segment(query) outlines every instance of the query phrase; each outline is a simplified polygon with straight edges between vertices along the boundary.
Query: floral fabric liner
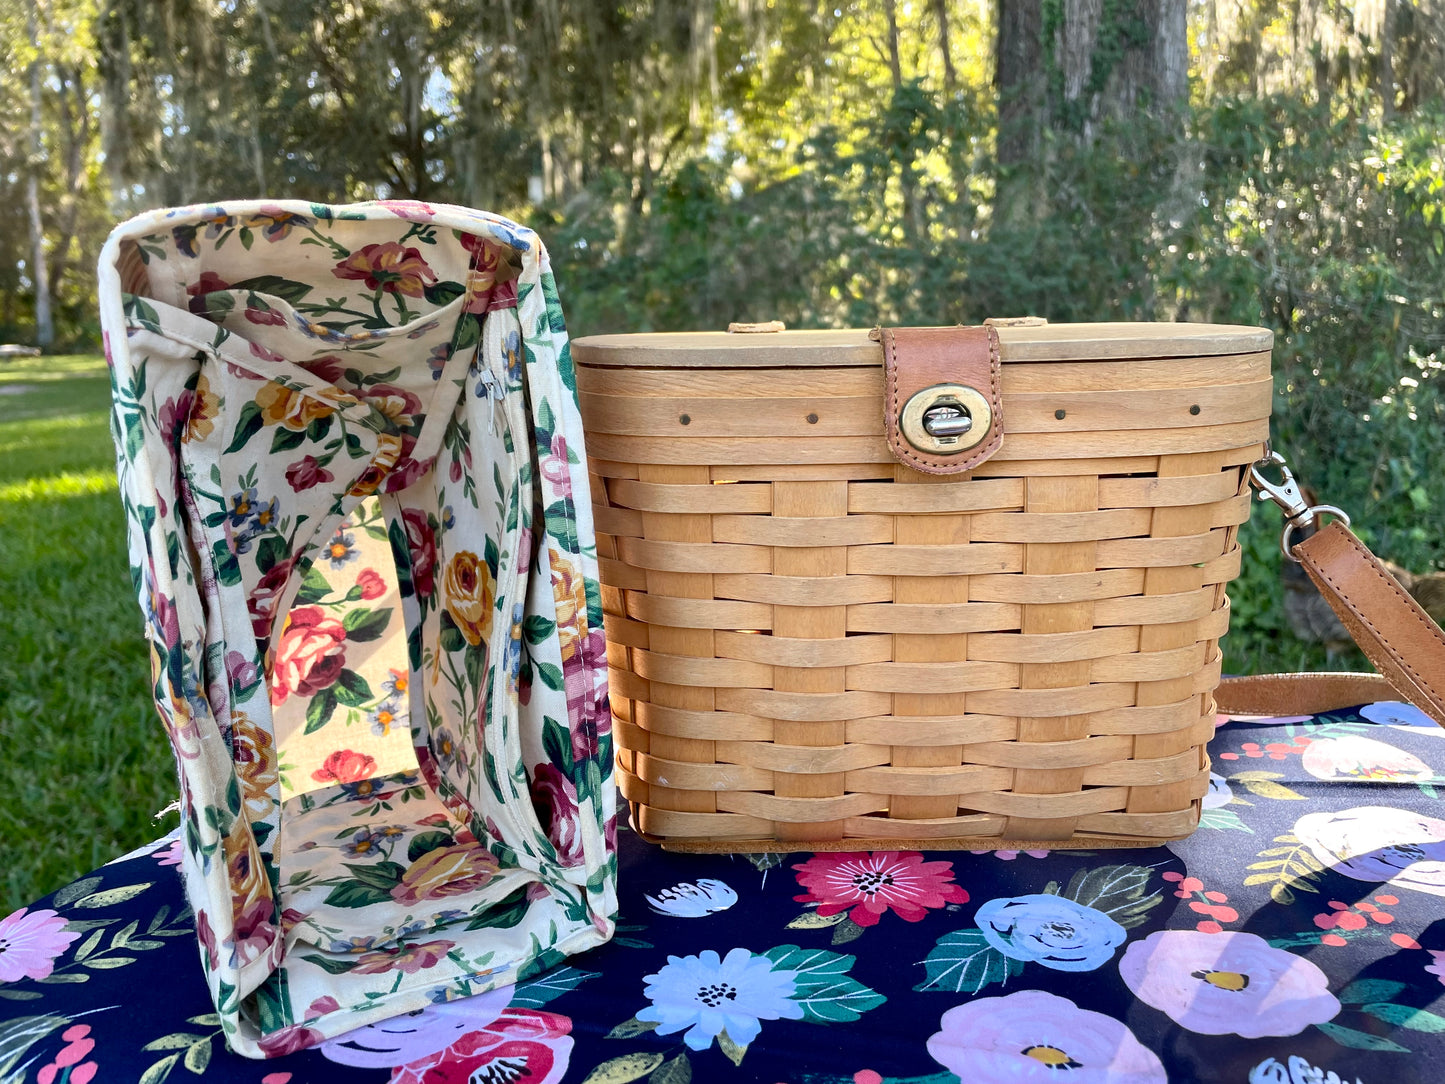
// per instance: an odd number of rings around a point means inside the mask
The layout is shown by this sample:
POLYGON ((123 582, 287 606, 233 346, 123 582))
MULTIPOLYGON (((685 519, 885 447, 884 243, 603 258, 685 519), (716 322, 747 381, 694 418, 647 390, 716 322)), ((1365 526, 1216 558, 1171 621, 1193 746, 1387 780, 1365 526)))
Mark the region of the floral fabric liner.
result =
MULTIPOLYGON (((1041 1083, 1434 1084, 1445 1055, 1445 827, 1438 790, 1445 782, 1445 732, 1405 704, 1378 704, 1310 717, 1225 723, 1209 747, 1215 769, 1200 831, 1165 848, 1087 852, 890 852, 739 856, 666 854, 625 831, 620 839, 621 907, 617 938, 540 974, 461 1001, 440 992, 420 1013, 360 1028, 261 1066, 230 1054, 187 945, 192 930, 173 867, 185 850, 179 839, 163 841, 0 920, 0 1078, 28 1084, 87 1084, 91 1080, 268 1084, 454 1084, 583 1082, 860 1084, 1041 1083), (164 997, 135 998, 133 990, 165 990, 164 997)), ((350 957, 385 977, 426 975, 442 964, 421 945, 399 955, 358 943, 350 957)))
POLYGON ((615 800, 595 549, 572 362, 547 255, 535 234, 501 218, 459 208, 395 202, 333 207, 296 203, 241 203, 153 212, 118 227, 101 257, 102 318, 114 392, 114 426, 132 569, 152 647, 155 701, 178 761, 182 800, 181 865, 219 1026, 239 1053, 269 1057, 442 1000, 500 988, 610 937, 615 909, 615 800))

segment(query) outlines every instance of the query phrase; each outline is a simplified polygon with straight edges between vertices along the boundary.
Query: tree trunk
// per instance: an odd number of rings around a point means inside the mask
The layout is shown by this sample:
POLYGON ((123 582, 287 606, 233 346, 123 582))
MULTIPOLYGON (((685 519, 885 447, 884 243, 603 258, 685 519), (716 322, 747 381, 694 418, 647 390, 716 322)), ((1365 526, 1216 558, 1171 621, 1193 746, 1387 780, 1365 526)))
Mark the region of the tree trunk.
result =
POLYGON ((1395 12, 1395 0, 1384 0, 1380 34, 1379 89, 1382 105, 1382 117, 1385 122, 1392 121, 1395 111, 1394 46, 1394 31, 1393 24, 1395 12))
POLYGON ((1044 68, 1041 0, 999 0, 995 23, 997 27, 995 81, 998 97, 998 122, 997 153, 1000 166, 1011 167, 1035 161, 1038 151, 1040 130, 1045 121, 1044 113, 1047 76, 1044 68))
POLYGON ((42 123, 41 72, 41 57, 36 0, 31 0, 28 9, 28 27, 31 44, 37 52, 29 68, 31 105, 31 150, 26 189, 32 253, 29 270, 35 293, 36 345, 42 349, 50 348, 54 339, 54 333, 43 223, 39 193, 39 174, 44 158, 42 123))
POLYGON ((933 0, 933 8, 937 23, 938 41, 942 59, 943 69, 944 91, 951 97, 957 89, 957 77, 953 62, 949 40, 949 26, 947 6, 947 0, 933 0))

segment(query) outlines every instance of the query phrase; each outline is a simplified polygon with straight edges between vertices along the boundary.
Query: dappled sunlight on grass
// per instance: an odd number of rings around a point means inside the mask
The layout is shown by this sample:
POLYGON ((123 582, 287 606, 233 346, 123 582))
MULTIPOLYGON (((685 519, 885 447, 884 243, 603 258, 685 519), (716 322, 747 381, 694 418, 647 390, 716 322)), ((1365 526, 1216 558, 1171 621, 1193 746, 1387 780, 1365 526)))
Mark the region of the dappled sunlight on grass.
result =
POLYGON ((28 501, 88 495, 117 490, 118 486, 115 470, 95 470, 81 472, 69 471, 46 477, 33 478, 20 482, 0 484, 0 503, 28 501))

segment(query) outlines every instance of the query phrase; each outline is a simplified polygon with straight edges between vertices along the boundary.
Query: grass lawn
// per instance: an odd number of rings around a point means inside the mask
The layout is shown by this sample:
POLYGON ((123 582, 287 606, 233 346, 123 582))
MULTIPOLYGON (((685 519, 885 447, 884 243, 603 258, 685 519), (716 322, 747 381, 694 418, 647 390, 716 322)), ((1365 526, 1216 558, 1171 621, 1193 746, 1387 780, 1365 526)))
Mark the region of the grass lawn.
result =
POLYGON ((173 760, 148 693, 149 661, 127 566, 124 518, 116 487, 113 447, 108 430, 109 384, 104 360, 93 355, 0 361, 0 916, 175 826, 175 813, 153 819, 176 795, 173 760))

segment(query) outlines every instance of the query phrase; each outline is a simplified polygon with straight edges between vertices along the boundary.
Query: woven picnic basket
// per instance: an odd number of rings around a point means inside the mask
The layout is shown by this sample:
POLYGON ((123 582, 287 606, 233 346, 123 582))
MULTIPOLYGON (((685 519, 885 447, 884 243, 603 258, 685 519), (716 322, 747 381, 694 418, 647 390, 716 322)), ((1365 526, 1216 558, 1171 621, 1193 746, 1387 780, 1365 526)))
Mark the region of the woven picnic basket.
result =
POLYGON ((1270 331, 1236 326, 1131 323, 1066 325, 1002 321, 994 328, 722 333, 597 336, 573 343, 592 477, 621 785, 640 833, 682 850, 1006 846, 1013 840, 1121 847, 1182 837, 1194 830, 1209 780, 1207 753, 1229 609, 1224 588, 1239 572, 1238 527, 1249 515, 1248 467, 1264 454, 1271 403, 1270 331), (971 411, 990 439, 956 474, 930 473, 946 460, 900 442, 909 372, 906 334, 921 334, 929 355, 913 382, 935 400, 958 350, 982 377, 928 411, 942 433, 971 411))

